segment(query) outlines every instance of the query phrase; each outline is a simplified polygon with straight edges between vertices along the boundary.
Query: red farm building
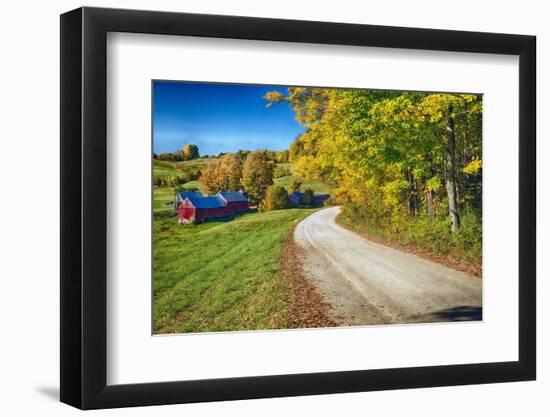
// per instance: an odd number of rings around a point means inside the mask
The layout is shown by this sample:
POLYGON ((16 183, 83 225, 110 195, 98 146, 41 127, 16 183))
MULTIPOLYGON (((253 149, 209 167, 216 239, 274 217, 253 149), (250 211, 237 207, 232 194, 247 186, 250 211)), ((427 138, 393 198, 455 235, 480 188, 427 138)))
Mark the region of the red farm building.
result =
POLYGON ((220 192, 216 195, 222 200, 232 213, 240 213, 247 212, 249 208, 248 198, 240 191, 235 192, 233 191, 228 191, 226 192, 220 192))
POLYGON ((222 199, 215 196, 204 196, 202 197, 188 197, 178 205, 178 215, 179 223, 199 223, 208 219, 224 217, 233 214, 222 199))

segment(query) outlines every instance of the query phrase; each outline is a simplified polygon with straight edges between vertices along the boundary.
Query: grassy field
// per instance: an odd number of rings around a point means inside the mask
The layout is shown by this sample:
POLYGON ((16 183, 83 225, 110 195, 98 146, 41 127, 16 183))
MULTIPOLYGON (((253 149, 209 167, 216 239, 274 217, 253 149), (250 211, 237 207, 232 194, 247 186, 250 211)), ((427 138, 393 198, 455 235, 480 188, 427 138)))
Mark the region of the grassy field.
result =
POLYGON ((162 177, 160 178, 175 176, 184 175, 179 173, 175 168, 174 162, 165 161, 161 161, 155 160, 153 162, 153 173, 154 177, 162 177))
POLYGON ((290 176, 281 177, 274 180, 274 184, 286 187, 288 192, 289 187, 293 180, 297 178, 302 182, 301 191, 304 191, 305 189, 310 188, 316 193, 320 193, 322 194, 329 193, 329 186, 323 182, 315 180, 306 179, 290 175, 290 176))
POLYGON ((171 206, 167 206, 166 203, 173 201, 175 197, 174 191, 172 187, 153 187, 153 210, 155 213, 162 212, 173 211, 173 208, 171 206))
POLYGON ((288 291, 281 278, 280 260, 282 244, 296 223, 311 213, 313 209, 290 209, 261 213, 249 213, 230 221, 185 226, 177 224, 176 218, 168 213, 154 213, 153 293, 154 301, 154 333, 170 333, 285 328, 289 319, 284 302, 288 291))
POLYGON ((209 161, 217 160, 214 158, 201 158, 188 161, 180 161, 176 162, 170 161, 164 161, 154 160, 153 165, 153 172, 155 177, 179 176, 183 175, 183 170, 187 169, 196 170, 200 169, 200 170, 204 169, 207 165, 209 161))
POLYGON ((184 184, 184 187, 189 188, 197 189, 204 194, 208 194, 208 191, 204 184, 197 180, 193 181, 190 181, 184 184))
MULTIPOLYGON (((153 176, 163 178, 176 176, 180 177, 184 175, 178 168, 183 166, 190 167, 193 169, 201 169, 206 166, 207 162, 213 158, 205 158, 189 161, 175 162, 154 160, 153 169, 153 176)), ((171 207, 165 204, 174 200, 175 194, 173 187, 157 187, 155 186, 153 190, 153 206, 154 212, 170 211, 171 207)), ((195 188, 204 193, 208 192, 207 191, 203 184, 198 181, 190 181, 184 184, 184 187, 191 188, 195 188)))
POLYGON ((188 161, 183 161, 175 162, 174 164, 176 168, 181 167, 189 168, 194 169, 203 169, 207 167, 208 162, 217 160, 217 158, 197 158, 199 159, 195 159, 188 161))

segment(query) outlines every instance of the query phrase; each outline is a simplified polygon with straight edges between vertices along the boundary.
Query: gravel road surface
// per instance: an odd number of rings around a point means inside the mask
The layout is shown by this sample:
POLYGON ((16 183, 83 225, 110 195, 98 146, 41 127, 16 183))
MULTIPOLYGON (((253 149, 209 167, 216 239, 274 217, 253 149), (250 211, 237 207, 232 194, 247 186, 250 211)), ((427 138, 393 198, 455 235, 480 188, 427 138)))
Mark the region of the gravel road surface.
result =
POLYGON ((333 308, 334 318, 343 325, 360 325, 467 320, 482 320, 482 283, 481 279, 413 255, 368 240, 338 225, 335 220, 340 208, 330 207, 316 212, 299 223, 295 230, 295 240, 303 249, 303 267, 307 278, 311 280, 324 298, 333 308))

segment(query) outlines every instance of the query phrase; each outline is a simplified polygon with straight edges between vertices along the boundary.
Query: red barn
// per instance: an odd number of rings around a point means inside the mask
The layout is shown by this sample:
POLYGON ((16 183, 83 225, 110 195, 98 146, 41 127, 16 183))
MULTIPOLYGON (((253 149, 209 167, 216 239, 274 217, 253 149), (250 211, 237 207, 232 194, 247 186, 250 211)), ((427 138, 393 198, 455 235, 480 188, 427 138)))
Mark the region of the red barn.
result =
POLYGON ((238 191, 238 192, 229 191, 227 192, 219 192, 217 196, 222 200, 232 213, 240 213, 248 211, 249 207, 248 199, 242 192, 238 191))
POLYGON ((178 207, 178 213, 179 223, 199 223, 209 219, 223 217, 231 214, 230 210, 221 199, 215 196, 205 196, 196 198, 192 197, 187 197, 178 207))

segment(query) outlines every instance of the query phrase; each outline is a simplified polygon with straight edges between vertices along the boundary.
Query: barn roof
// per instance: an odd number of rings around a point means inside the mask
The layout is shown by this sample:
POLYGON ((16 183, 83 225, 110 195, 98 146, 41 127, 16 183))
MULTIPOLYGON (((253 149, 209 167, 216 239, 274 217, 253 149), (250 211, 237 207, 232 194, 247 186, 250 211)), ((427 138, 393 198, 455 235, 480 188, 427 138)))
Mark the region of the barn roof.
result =
POLYGON ((249 200, 240 192, 229 191, 227 192, 220 192, 217 194, 221 196, 228 202, 245 202, 249 200))
POLYGON ((179 197, 182 201, 186 198, 198 198, 203 197, 202 193, 197 191, 185 191, 177 193, 179 197))
POLYGON ((199 197, 186 197, 192 203, 195 208, 221 208, 225 207, 224 201, 215 196, 203 196, 199 197))

